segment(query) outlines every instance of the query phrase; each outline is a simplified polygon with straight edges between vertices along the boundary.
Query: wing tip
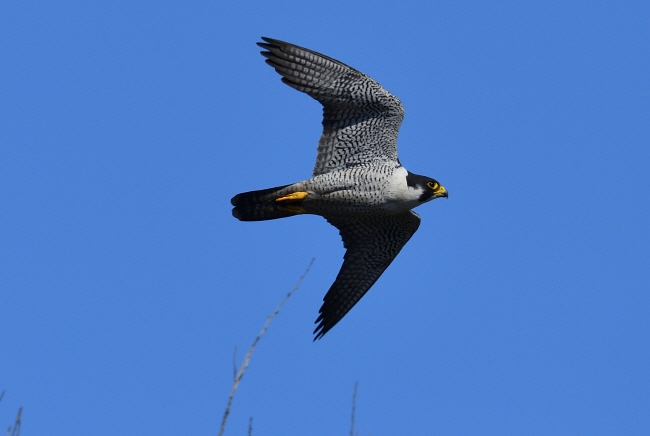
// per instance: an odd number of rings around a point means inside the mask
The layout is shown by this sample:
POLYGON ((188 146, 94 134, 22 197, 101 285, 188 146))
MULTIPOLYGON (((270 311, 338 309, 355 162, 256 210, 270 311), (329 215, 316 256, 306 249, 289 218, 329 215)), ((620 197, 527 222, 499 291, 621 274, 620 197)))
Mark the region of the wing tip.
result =
POLYGON ((264 42, 257 42, 256 45, 267 50, 271 48, 279 48, 283 45, 289 44, 283 41, 267 37, 262 36, 261 38, 264 42))
POLYGON ((325 302, 319 310, 319 315, 315 322, 317 325, 313 332, 314 336, 314 341, 319 340, 327 333, 340 321, 342 317, 337 317, 331 313, 327 314, 327 307, 326 309, 327 302, 325 302))
POLYGON ((286 53, 290 53, 286 50, 291 50, 293 56, 304 57, 306 53, 323 59, 341 67, 345 68, 365 76, 364 74, 344 63, 331 57, 304 47, 300 46, 284 41, 263 36, 260 38, 265 42, 257 42, 256 44, 260 47, 271 52, 271 49, 277 49, 286 53))
MULTIPOLYGON (((323 322, 321 320, 321 322, 316 328, 313 333, 315 335, 313 340, 314 342, 321 339, 329 330, 332 327, 326 328, 323 322)), ((315 321, 318 322, 318 321, 319 320, 315 321)))

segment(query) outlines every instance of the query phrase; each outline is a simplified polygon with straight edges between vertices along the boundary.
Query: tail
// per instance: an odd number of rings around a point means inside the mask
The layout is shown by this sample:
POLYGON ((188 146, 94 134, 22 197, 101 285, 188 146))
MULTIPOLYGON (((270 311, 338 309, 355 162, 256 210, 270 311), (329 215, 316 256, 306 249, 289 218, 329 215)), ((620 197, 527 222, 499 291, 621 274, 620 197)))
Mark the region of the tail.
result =
POLYGON ((238 194, 231 199, 231 203, 234 207, 232 211, 233 216, 241 221, 257 221, 270 220, 288 217, 301 213, 300 207, 291 206, 283 202, 275 202, 276 199, 282 197, 281 191, 291 185, 285 185, 279 187, 247 192, 238 194))

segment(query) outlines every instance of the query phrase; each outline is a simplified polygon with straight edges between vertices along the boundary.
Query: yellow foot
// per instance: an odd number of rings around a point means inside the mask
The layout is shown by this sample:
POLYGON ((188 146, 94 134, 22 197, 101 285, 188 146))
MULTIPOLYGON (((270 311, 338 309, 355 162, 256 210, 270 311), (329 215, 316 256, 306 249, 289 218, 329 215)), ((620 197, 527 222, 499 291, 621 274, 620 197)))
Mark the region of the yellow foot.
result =
POLYGON ((279 198, 275 199, 276 202, 287 201, 298 201, 302 200, 306 198, 308 194, 308 192, 304 191, 299 191, 292 193, 279 198))

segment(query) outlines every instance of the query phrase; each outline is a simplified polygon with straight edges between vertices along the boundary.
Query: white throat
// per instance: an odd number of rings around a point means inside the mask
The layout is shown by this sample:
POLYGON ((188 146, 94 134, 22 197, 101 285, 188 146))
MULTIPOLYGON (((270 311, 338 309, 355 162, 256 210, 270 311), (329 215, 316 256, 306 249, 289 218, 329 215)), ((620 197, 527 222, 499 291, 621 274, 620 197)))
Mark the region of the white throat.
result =
POLYGON ((399 167, 394 171, 390 180, 385 189, 384 197, 386 201, 384 208, 398 211, 409 210, 421 204, 419 199, 425 191, 420 187, 414 187, 408 186, 406 179, 408 172, 404 167, 399 167))

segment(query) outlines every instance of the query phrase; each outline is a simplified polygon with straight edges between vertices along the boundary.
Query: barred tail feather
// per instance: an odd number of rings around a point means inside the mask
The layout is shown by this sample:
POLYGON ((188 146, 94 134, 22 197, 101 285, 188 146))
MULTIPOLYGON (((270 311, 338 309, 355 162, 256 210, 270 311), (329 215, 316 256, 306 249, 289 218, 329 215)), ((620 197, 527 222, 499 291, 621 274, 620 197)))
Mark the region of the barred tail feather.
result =
POLYGON ((238 194, 231 199, 231 203, 234 207, 232 211, 233 216, 241 221, 258 221, 278 219, 295 215, 298 213, 290 211, 280 203, 274 201, 280 197, 278 192, 290 185, 285 185, 279 187, 247 192, 238 194))

